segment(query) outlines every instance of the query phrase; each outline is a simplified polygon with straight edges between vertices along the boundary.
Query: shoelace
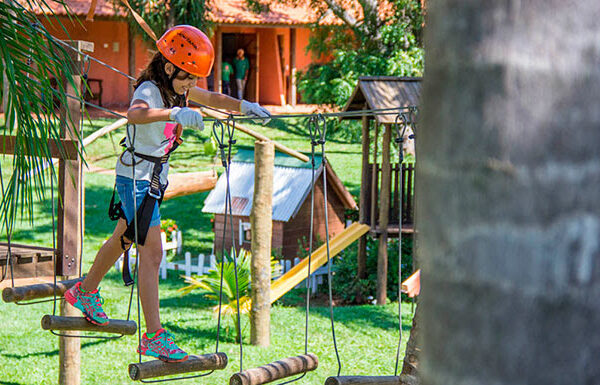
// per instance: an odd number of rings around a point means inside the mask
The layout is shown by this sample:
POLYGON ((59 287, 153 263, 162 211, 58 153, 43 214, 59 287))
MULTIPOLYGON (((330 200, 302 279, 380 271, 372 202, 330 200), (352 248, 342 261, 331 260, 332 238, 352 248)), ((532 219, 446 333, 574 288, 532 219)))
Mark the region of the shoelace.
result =
POLYGON ((95 293, 87 293, 83 295, 83 298, 87 299, 89 302, 93 302, 96 306, 100 306, 104 304, 104 298, 102 298, 99 294, 99 288, 98 291, 95 293))
POLYGON ((165 340, 167 345, 170 347, 176 346, 173 340, 174 336, 170 333, 166 331, 162 334, 161 339, 161 340, 165 340))

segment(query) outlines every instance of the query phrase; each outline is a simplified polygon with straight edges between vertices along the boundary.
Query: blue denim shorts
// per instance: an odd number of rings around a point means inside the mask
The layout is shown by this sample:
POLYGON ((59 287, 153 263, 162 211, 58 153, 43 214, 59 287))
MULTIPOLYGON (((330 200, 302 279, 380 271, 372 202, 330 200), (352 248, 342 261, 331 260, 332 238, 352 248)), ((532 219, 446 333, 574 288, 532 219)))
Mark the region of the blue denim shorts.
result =
MULTIPOLYGON (((133 219, 133 179, 117 175, 115 184, 122 206, 124 212, 128 223, 133 219)), ((143 199, 146 195, 150 186, 150 182, 143 180, 136 180, 136 200, 137 208, 139 208, 143 199)), ((150 227, 156 226, 160 226, 160 216, 158 203, 156 203, 152 216, 150 227)))

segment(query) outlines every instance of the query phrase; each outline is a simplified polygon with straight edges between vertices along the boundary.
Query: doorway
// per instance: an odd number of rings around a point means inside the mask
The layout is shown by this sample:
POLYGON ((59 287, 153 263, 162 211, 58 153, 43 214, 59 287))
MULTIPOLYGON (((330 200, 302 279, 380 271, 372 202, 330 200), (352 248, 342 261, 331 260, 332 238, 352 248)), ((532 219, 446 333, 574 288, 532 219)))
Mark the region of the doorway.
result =
MULTIPOLYGON (((236 56, 236 52, 240 48, 244 49, 246 58, 248 59, 250 66, 247 83, 245 88, 244 99, 254 102, 258 102, 258 72, 259 68, 258 63, 258 45, 257 34, 235 33, 222 33, 222 59, 223 63, 227 62, 233 65, 233 61, 236 56)), ((231 78, 231 96, 237 97, 237 87, 234 74, 231 78)))

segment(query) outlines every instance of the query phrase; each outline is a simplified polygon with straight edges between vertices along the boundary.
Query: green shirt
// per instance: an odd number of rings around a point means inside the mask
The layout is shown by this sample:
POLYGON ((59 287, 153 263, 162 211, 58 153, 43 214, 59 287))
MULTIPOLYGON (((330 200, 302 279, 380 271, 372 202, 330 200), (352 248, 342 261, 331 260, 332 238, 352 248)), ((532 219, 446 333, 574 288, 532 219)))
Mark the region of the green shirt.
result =
POLYGON ((235 78, 238 79, 244 79, 246 76, 246 71, 249 70, 249 62, 247 58, 239 59, 236 57, 234 60, 233 64, 235 69, 235 78))
POLYGON ((227 62, 224 62, 222 68, 222 80, 225 81, 230 81, 230 77, 233 71, 233 69, 231 65, 227 62))

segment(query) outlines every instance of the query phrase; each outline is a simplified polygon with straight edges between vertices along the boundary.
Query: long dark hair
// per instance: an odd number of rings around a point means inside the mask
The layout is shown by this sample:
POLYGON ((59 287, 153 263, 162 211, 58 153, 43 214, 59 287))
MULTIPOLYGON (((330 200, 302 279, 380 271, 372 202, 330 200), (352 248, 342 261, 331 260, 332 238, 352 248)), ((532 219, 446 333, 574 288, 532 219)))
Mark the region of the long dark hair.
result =
POLYGON ((142 72, 134 85, 134 89, 137 89, 144 81, 151 81, 155 82, 160 90, 163 101, 166 108, 170 108, 176 106, 183 107, 187 106, 186 96, 176 94, 172 85, 172 80, 164 70, 165 64, 170 62, 159 52, 157 52, 148 65, 142 72))

